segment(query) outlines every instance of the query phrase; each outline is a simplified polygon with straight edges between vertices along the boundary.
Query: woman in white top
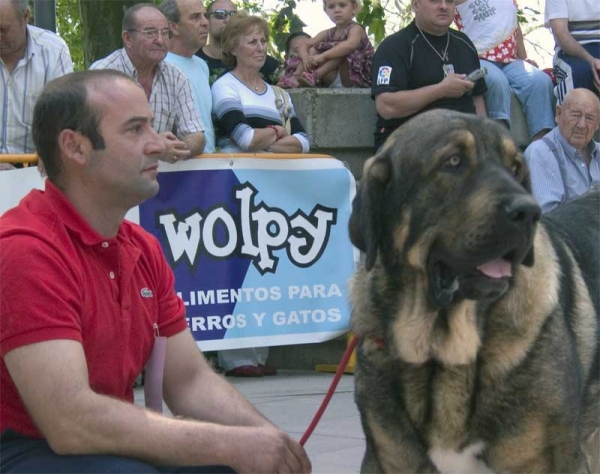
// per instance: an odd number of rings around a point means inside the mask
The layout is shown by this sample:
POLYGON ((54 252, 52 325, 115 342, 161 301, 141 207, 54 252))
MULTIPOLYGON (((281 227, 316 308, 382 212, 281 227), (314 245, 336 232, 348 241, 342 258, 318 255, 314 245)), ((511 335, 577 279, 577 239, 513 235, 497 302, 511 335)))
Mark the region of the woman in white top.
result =
POLYGON ((269 39, 269 26, 263 19, 240 12, 229 20, 222 33, 221 46, 224 65, 234 68, 214 83, 212 88, 213 102, 213 112, 217 119, 217 140, 222 152, 230 153, 243 152, 304 153, 309 152, 309 140, 295 113, 288 93, 280 89, 276 90, 264 81, 259 72, 263 65, 267 56, 267 46, 269 39), (286 130, 286 121, 290 122, 286 130))

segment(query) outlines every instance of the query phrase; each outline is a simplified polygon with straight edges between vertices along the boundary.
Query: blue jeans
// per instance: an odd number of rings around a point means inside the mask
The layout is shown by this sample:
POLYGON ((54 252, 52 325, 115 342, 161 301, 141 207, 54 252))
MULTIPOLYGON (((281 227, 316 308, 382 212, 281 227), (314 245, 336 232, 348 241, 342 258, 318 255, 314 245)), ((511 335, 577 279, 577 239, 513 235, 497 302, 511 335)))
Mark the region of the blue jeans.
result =
POLYGON ((552 81, 548 75, 525 61, 518 59, 511 63, 498 63, 481 59, 481 66, 487 68, 487 74, 485 78, 488 89, 484 96, 488 117, 498 120, 504 120, 510 126, 511 89, 516 95, 522 106, 527 121, 530 137, 545 129, 549 130, 555 127, 554 112, 554 98, 552 81))
POLYGON ((232 469, 226 466, 169 467, 158 467, 133 458, 105 455, 59 455, 53 452, 45 440, 29 438, 8 429, 0 436, 0 472, 5 473, 101 473, 130 473, 135 474, 150 473, 154 474, 163 473, 202 473, 207 474, 236 473, 232 469))

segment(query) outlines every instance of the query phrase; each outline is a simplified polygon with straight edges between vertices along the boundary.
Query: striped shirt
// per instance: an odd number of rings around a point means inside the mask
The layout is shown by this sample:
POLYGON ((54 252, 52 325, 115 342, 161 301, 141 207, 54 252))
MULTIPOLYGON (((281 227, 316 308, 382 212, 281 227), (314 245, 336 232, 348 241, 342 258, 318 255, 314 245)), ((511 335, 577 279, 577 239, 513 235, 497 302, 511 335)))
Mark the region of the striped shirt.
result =
MULTIPOLYGON (((222 152, 233 153, 247 151, 253 138, 254 129, 265 128, 269 125, 283 125, 282 117, 276 106, 276 100, 275 93, 271 85, 266 84, 264 92, 258 93, 251 90, 230 72, 225 74, 214 83, 212 88, 213 106, 213 112, 218 120, 216 128, 218 132, 217 140, 222 152)), ((291 134, 298 139, 302 147, 302 153, 308 153, 310 146, 308 137, 296 115, 292 104, 290 112, 291 134)), ((288 99, 290 104, 289 94, 283 89, 282 94, 288 94, 288 99)))
POLYGON ((548 212, 559 205, 588 191, 596 182, 600 182, 600 143, 591 140, 587 149, 591 157, 589 168, 582 155, 564 139, 557 126, 540 140, 535 141, 528 146, 524 154, 531 173, 532 192, 543 212, 548 212))
POLYGON ((68 47, 63 39, 51 32, 28 24, 27 29, 27 43, 24 56, 10 74, 4 62, 0 59, 0 122, 1 126, 0 135, 0 154, 12 154, 31 153, 35 152, 31 130, 34 105, 47 82, 73 71, 73 67, 68 47))
POLYGON ((546 0, 545 7, 545 25, 549 27, 549 21, 553 19, 567 19, 569 31, 572 37, 581 44, 585 44, 595 42, 600 42, 600 2, 597 0, 546 0))
MULTIPOLYGON (((151 111, 153 115, 153 127, 158 133, 171 132, 180 140, 192 133, 203 132, 204 128, 200 120, 194 101, 189 82, 186 76, 176 67, 161 60, 156 67, 153 79, 149 101, 151 111)), ((90 69, 114 69, 129 75, 137 81, 138 77, 137 72, 124 48, 116 51, 104 58, 93 63, 90 69)))

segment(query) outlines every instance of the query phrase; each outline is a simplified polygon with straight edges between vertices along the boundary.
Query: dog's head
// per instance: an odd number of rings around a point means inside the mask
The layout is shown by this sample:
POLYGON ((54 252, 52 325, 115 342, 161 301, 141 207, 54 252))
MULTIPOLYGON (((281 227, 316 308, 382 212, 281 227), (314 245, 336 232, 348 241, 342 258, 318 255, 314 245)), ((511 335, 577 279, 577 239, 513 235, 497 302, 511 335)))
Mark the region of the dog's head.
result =
POLYGON ((533 239, 541 211, 530 193, 529 173, 523 158, 507 131, 491 120, 447 110, 434 110, 420 115, 406 123, 390 136, 380 152, 366 162, 349 224, 350 237, 354 245, 366 254, 366 269, 370 271, 375 264, 381 265, 392 279, 409 268, 426 273, 431 301, 435 306, 444 307, 460 299, 494 299, 502 295, 508 288, 517 265, 533 265, 533 239))

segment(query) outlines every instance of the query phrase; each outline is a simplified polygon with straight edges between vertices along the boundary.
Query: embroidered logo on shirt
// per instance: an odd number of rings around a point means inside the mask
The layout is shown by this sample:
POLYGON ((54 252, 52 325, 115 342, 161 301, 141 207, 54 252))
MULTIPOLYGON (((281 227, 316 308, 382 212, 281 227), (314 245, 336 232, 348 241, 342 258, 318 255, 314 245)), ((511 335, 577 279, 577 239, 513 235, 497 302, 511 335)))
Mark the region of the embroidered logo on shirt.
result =
POLYGON ((383 66, 379 68, 377 80, 377 85, 388 84, 390 83, 390 80, 392 69, 390 66, 383 66))
POLYGON ((140 293, 143 298, 152 298, 153 296, 153 291, 146 287, 140 290, 140 293))

